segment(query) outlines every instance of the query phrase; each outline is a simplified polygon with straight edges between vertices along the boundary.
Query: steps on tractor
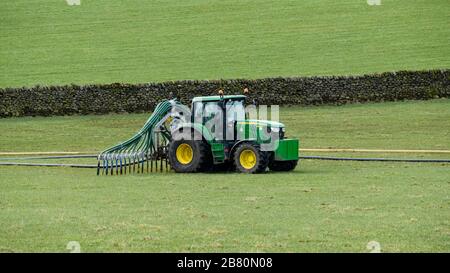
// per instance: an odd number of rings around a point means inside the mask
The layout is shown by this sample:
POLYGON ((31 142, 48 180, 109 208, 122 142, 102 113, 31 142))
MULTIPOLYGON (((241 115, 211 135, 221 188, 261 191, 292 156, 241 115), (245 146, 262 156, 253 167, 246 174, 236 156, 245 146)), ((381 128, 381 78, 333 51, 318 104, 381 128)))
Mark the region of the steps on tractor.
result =
POLYGON ((225 159, 224 146, 222 143, 212 143, 211 149, 214 162, 215 163, 223 163, 225 159))

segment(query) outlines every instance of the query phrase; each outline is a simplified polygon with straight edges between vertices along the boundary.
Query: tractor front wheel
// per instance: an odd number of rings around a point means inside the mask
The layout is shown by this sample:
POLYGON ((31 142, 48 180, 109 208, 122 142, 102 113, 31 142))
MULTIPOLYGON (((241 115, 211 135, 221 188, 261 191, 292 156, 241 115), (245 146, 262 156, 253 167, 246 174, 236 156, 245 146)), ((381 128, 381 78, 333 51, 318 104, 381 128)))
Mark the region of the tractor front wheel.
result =
POLYGON ((265 171, 269 163, 269 152, 261 151, 259 146, 251 143, 243 143, 238 147, 234 153, 234 164, 237 171, 244 173, 260 173, 265 171))

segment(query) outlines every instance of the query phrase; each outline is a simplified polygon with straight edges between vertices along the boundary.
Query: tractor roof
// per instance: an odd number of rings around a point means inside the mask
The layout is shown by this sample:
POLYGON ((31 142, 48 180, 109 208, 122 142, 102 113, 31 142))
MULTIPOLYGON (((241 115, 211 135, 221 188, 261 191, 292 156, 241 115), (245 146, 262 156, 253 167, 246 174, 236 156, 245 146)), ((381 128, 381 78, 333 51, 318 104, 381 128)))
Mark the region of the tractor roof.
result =
MULTIPOLYGON (((208 96, 194 97, 192 101, 193 102, 203 101, 204 102, 219 101, 221 100, 221 96, 215 95, 217 96, 208 96)), ((225 95, 224 94, 223 99, 228 100, 241 100, 246 98, 246 96, 244 95, 225 95)))

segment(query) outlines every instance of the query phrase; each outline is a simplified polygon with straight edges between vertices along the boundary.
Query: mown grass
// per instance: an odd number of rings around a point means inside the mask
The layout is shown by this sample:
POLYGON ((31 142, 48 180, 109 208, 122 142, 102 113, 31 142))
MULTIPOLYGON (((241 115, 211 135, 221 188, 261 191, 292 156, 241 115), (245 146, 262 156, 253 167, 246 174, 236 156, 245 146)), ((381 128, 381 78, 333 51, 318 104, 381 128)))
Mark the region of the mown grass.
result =
POLYGON ((250 78, 278 76, 362 74, 398 70, 416 70, 438 68, 449 68, 450 6, 446 0, 436 0, 430 1, 382 0, 382 6, 369 6, 365 0, 309 0, 305 1, 287 0, 227 0, 141 1, 133 0, 111 1, 104 0, 82 1, 81 6, 68 6, 64 0, 41 0, 37 1, 17 0, 2 0, 0 4, 0 87, 79 83, 141 82, 189 79, 250 78))
POLYGON ((93 252, 116 251, 183 251, 196 252, 211 251, 266 252, 270 251, 339 252, 345 251, 366 252, 367 242, 374 240, 379 241, 384 252, 412 251, 449 251, 449 166, 447 165, 314 162, 304 161, 295 172, 282 174, 247 175, 231 174, 194 174, 190 175, 166 174, 138 175, 117 177, 96 176, 92 170, 19 168, 1 168, 0 217, 0 251, 41 251, 64 252, 68 241, 79 241, 83 251, 93 252))
MULTIPOLYGON (((380 242, 382 251, 389 252, 421 251, 446 252, 450 249, 450 203, 448 195, 450 184, 450 164, 369 163, 349 162, 325 162, 304 160, 294 172, 247 175, 230 173, 204 174, 178 174, 174 173, 97 177, 94 170, 57 168, 0 167, 0 251, 41 251, 64 252, 69 241, 80 241, 82 251, 96 252, 175 251, 201 252, 205 251, 274 252, 366 252, 367 242, 374 240, 380 242)), ((450 149, 450 103, 448 99, 435 101, 369 104, 334 107, 282 108, 281 118, 287 125, 289 135, 300 137, 303 147, 358 147, 365 148, 450 149)), ((14 118, 0 120, 0 151, 27 151, 58 150, 97 151, 126 138, 137 130, 147 118, 147 114, 80 116, 44 118, 14 118)))

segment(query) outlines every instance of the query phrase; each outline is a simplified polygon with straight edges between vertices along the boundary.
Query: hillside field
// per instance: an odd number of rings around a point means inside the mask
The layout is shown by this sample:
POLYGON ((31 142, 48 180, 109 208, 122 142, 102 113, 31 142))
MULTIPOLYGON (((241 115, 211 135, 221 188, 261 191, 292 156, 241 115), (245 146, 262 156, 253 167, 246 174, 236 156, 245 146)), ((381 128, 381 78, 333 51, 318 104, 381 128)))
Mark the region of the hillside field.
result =
POLYGON ((110 1, 106 0, 82 0, 80 6, 68 6, 65 0, 1 0, 0 5, 0 87, 10 87, 75 83, 80 84, 122 82, 131 83, 191 79, 256 78, 278 76, 343 75, 405 70, 450 68, 450 6, 448 0, 381 0, 381 6, 369 6, 366 0, 187 0, 151 0, 147 1, 133 0, 110 1))
MULTIPOLYGON (((79 241, 82 252, 350 252, 367 252, 367 242, 374 240, 380 243, 382 252, 447 252, 450 248, 450 198, 450 163, 415 163, 343 162, 303 160, 294 172, 248 175, 231 173, 197 174, 156 173, 119 176, 96 176, 94 169, 15 167, 0 167, 0 252, 67 252, 66 246, 69 241, 79 241)), ((418 149, 433 149, 450 150, 450 100, 441 100, 316 107, 281 107, 281 121, 286 123, 288 136, 300 138, 302 148, 316 147, 418 149)), ((127 138, 141 128, 149 113, 120 115, 20 118, 2 119, 0 123, 0 151, 73 151, 96 152, 127 138)), ((423 158, 449 158, 449 154, 380 154, 333 154, 364 157, 372 156, 423 158)), ((93 160, 67 161, 94 164, 93 160)))

